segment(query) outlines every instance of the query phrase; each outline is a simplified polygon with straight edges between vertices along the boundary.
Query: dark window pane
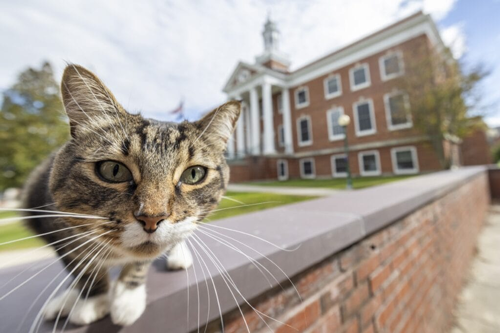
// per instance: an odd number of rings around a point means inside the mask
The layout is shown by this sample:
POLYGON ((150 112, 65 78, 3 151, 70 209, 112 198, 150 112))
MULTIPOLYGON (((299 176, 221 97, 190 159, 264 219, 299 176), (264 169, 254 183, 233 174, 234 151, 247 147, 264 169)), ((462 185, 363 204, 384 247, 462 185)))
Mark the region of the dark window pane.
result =
POLYGON ((358 116, 359 130, 362 131, 371 130, 372 128, 372 123, 370 115, 370 108, 369 103, 365 103, 361 104, 358 104, 357 108, 358 116))
POLYGON ((328 94, 333 94, 339 91, 338 83, 338 79, 336 78, 332 78, 327 81, 328 90, 328 94))
POLYGON ((285 164, 284 162, 280 162, 279 165, 279 175, 281 176, 285 176, 286 174, 285 168, 285 164))
POLYGON ((396 125, 405 124, 408 122, 408 114, 406 109, 404 96, 405 95, 401 94, 400 95, 392 96, 389 99, 389 104, 391 116, 391 121, 392 125, 396 125))
POLYGON ((307 102, 306 96, 306 92, 305 90, 301 90, 303 91, 298 92, 298 102, 299 104, 303 104, 307 102))
POLYGON ((364 171, 377 171, 376 156, 373 154, 369 155, 363 155, 363 167, 364 171))
POLYGON ((411 151, 400 151, 396 153, 396 158, 398 169, 414 169, 414 165, 413 158, 411 151))
POLYGON ((304 142, 308 141, 310 140, 308 124, 308 120, 306 119, 304 119, 300 121, 301 137, 301 141, 304 142))
POLYGON ((309 175, 313 174, 312 166, 312 162, 308 161, 304 161, 306 162, 303 162, 303 171, 305 175, 309 175))
POLYGON ((335 136, 344 134, 344 129, 338 124, 338 120, 341 115, 341 112, 337 110, 330 113, 332 130, 333 135, 335 136))
POLYGON ((285 127, 281 126, 279 128, 279 141, 282 146, 284 143, 284 128, 285 127))
POLYGON ((335 162, 335 167, 336 173, 346 173, 347 171, 347 159, 344 157, 339 157, 334 160, 335 162))
POLYGON ((384 63, 385 73, 386 75, 397 74, 400 72, 399 59, 397 55, 393 55, 384 59, 384 63))
POLYGON ((354 85, 356 86, 365 83, 367 80, 364 66, 360 68, 356 69, 353 71, 354 81, 354 85))

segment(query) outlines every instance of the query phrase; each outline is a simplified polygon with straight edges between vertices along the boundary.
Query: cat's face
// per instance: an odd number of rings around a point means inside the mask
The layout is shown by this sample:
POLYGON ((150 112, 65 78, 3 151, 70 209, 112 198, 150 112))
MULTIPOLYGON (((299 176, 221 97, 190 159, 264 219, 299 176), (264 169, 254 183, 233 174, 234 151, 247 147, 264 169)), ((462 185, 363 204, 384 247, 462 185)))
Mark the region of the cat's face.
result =
POLYGON ((229 102, 213 111, 198 122, 168 123, 147 119, 139 115, 129 114, 120 106, 111 93, 93 74, 81 67, 69 65, 64 74, 62 85, 63 100, 70 120, 72 140, 60 150, 55 160, 50 180, 50 190, 59 210, 101 216, 107 220, 95 220, 67 219, 75 225, 91 224, 83 229, 94 230, 100 241, 109 241, 115 250, 132 257, 145 258, 155 257, 190 235, 197 225, 218 203, 225 190, 229 176, 229 171, 223 155, 226 144, 240 113, 239 102, 229 102))

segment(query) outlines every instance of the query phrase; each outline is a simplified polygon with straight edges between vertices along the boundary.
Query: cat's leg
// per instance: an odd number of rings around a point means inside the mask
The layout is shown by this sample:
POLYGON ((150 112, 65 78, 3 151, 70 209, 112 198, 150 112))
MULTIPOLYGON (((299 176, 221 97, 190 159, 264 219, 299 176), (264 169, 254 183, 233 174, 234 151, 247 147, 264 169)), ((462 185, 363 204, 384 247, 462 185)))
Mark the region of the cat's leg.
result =
POLYGON ((188 269, 193 263, 192 255, 186 243, 183 241, 177 245, 168 252, 167 259, 167 269, 172 270, 188 269))
MULTIPOLYGON (((109 295, 109 282, 107 269, 99 266, 99 272, 95 271, 96 266, 92 267, 88 267, 82 275, 74 287, 67 290, 49 302, 47 306, 44 310, 44 315, 46 319, 51 320, 56 319, 58 315, 62 318, 70 315, 69 321, 74 324, 81 325, 89 324, 102 318, 108 314, 110 310, 109 295)), ((74 272, 75 278, 81 273, 74 272)))
POLYGON ((142 315, 146 307, 146 290, 145 285, 147 272, 151 264, 150 262, 138 262, 130 264, 126 264, 123 268, 119 277, 112 289, 111 294, 111 318, 114 324, 125 326, 131 325, 133 323, 142 315))

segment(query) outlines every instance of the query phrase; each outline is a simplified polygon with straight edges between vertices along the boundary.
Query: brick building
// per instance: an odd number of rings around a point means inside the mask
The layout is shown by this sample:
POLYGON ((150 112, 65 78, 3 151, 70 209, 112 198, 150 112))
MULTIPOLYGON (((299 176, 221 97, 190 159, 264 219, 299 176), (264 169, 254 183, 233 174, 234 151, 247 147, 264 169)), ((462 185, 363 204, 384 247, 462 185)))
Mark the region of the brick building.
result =
POLYGON ((344 152, 344 128, 339 126, 338 118, 345 113, 352 120, 346 128, 350 148, 349 163, 353 175, 370 176, 385 174, 408 174, 440 170, 439 162, 429 141, 413 127, 409 109, 408 96, 396 88, 394 79, 405 74, 405 55, 421 45, 440 49, 444 46, 437 29, 430 16, 419 12, 377 32, 294 71, 288 71, 290 63, 288 57, 279 50, 279 31, 273 21, 267 20, 263 33, 265 50, 263 54, 257 57, 254 64, 239 62, 223 89, 230 99, 243 100, 243 112, 234 135, 228 146, 228 160, 231 165, 231 181, 244 181, 258 179, 318 178, 346 177, 346 160, 344 152))

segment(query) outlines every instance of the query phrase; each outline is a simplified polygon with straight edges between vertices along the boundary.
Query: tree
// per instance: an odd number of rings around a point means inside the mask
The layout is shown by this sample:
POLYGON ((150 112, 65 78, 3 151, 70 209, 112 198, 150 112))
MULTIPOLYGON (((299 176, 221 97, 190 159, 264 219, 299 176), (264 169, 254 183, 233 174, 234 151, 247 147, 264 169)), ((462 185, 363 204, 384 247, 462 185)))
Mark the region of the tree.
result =
POLYGON ((59 95, 59 87, 54 78, 53 70, 49 62, 44 62, 40 69, 28 68, 19 75, 18 80, 11 88, 3 92, 3 102, 0 108, 0 191, 10 187, 18 187, 22 185, 31 171, 39 164, 53 151, 64 143, 69 138, 69 133, 67 121, 59 95))
POLYGON ((474 130, 477 123, 469 118, 477 115, 480 105, 479 83, 488 74, 480 65, 467 71, 464 65, 454 59, 449 49, 438 50, 430 47, 426 44, 422 44, 405 54, 405 74, 397 80, 397 87, 408 94, 411 116, 415 128, 428 137, 438 157, 440 163, 443 168, 450 168, 450 157, 446 154, 443 144, 445 140, 458 142, 474 130))

